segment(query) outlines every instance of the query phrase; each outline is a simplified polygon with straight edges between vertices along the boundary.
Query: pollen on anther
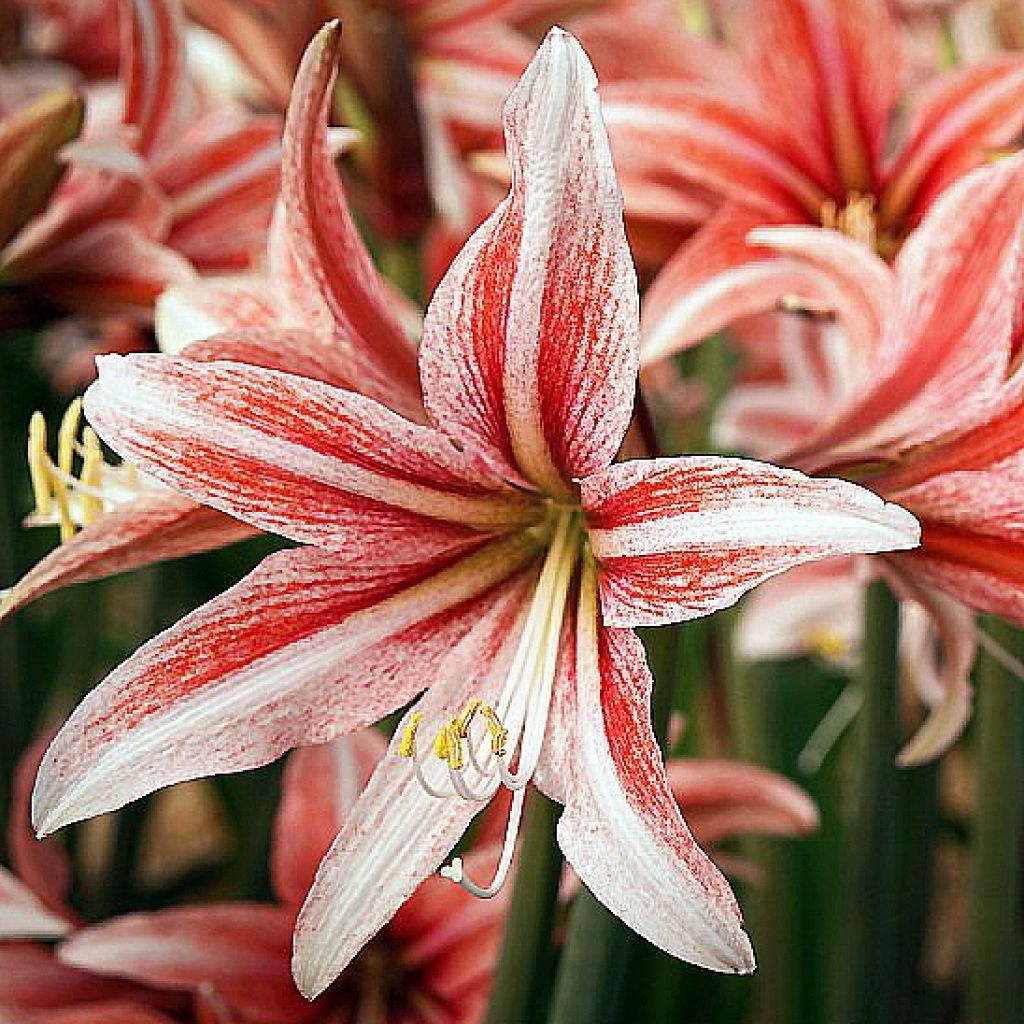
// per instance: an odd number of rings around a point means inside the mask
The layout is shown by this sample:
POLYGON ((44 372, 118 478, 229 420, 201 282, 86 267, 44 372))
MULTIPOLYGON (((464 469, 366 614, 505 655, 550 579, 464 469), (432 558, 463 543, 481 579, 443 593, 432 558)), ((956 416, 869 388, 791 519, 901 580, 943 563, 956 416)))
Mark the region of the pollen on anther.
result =
POLYGON ((398 749, 399 756, 406 758, 413 758, 416 754, 416 736, 422 717, 422 712, 417 711, 412 714, 409 721, 406 726, 400 741, 398 749))

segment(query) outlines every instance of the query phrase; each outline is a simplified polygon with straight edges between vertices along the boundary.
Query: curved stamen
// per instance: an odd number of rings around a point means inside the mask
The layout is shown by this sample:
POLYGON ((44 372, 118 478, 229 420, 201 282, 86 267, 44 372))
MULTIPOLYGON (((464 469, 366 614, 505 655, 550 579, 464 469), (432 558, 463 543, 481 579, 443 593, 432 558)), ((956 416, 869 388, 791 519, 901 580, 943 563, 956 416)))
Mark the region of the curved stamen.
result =
POLYGON ((513 859, 516 841, 520 826, 525 795, 525 789, 519 789, 514 793, 502 850, 497 868, 490 884, 482 887, 471 880, 465 874, 462 857, 453 858, 451 864, 440 869, 440 875, 458 884, 475 896, 486 899, 493 898, 501 889, 506 879, 513 859))

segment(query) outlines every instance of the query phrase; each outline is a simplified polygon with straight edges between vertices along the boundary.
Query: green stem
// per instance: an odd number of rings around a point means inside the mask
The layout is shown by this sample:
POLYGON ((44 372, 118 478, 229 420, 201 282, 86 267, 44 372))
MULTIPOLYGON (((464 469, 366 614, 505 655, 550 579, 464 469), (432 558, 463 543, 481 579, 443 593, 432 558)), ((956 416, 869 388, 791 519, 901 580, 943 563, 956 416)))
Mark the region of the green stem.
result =
POLYGON ((899 823, 899 787, 895 759, 899 740, 897 648, 898 634, 898 603, 885 583, 877 581, 868 586, 865 606, 861 682, 865 695, 860 718, 853 793, 853 816, 847 840, 848 859, 843 893, 845 900, 836 992, 835 1024, 893 1024, 896 1017, 889 1012, 895 997, 894 968, 899 950, 899 877, 896 840, 899 823))
POLYGON ((520 854, 514 889, 505 925, 504 939, 492 987, 487 1018, 488 1024, 520 1024, 541 1019, 551 980, 551 938, 556 910, 562 860, 555 838, 555 828, 560 811, 559 806, 536 791, 531 794, 525 817, 523 845, 520 854))
MULTIPOLYGON (((969 996, 969 1020, 975 1024, 1024 1020, 1024 989, 1022 985, 1021 900, 1021 865, 1024 852, 1024 684, 987 654, 980 659, 976 721, 977 797, 972 846, 969 996)), ((991 620, 986 629, 997 642, 1018 656, 1024 651, 1022 635, 1004 622, 991 620)))

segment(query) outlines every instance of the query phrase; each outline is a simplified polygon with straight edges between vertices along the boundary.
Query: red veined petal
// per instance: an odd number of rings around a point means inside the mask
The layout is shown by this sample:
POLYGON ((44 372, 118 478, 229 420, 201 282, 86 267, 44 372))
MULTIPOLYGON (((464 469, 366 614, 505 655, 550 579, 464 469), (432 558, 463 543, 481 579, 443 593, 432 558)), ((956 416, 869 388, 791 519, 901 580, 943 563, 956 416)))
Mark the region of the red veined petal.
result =
POLYGON ((106 513, 46 556, 13 586, 0 594, 0 619, 48 592, 76 583, 86 582, 158 562, 225 546, 252 536, 257 532, 251 526, 171 492, 153 491, 106 513))
POLYGON ((662 759, 650 725, 651 679, 639 639, 631 631, 613 630, 600 626, 593 569, 585 570, 581 587, 577 648, 577 714, 568 799, 557 829, 558 841, 568 861, 594 896, 648 941, 672 955, 713 970, 745 974, 754 968, 753 952, 742 928, 741 914, 727 882, 694 842, 669 788, 662 759))
POLYGON ((305 548, 272 555, 244 580, 142 647, 88 695, 58 734, 42 763, 33 800, 33 819, 40 833, 115 808, 173 782, 267 764, 293 746, 319 743, 360 728, 406 703, 431 683, 449 648, 473 625, 482 596, 534 556, 534 549, 522 540, 504 541, 455 562, 451 548, 440 555, 424 537, 415 552, 389 541, 374 551, 369 544, 346 555, 305 548))
POLYGON ((508 197, 470 239, 438 287, 427 312, 420 357, 426 406, 435 422, 457 437, 489 446, 537 486, 565 495, 569 480, 606 465, 618 449, 630 418, 637 363, 638 298, 636 280, 622 223, 621 200, 602 122, 593 71, 576 41, 557 28, 550 33, 505 106, 504 123, 514 182, 508 197))
POLYGON ((845 481, 809 478, 795 471, 746 460, 705 457, 623 462, 581 483, 591 547, 598 562, 604 623, 616 626, 653 625, 699 617, 732 604, 756 584, 801 563, 847 554, 915 547, 920 531, 915 517, 897 505, 886 504, 874 493, 845 481))
POLYGON ((483 530, 502 530, 534 520, 535 504, 514 494, 472 453, 458 451, 444 435, 409 422, 368 398, 311 379, 235 363, 202 363, 155 354, 121 359, 109 355, 98 360, 99 377, 84 396, 90 422, 115 451, 142 470, 193 497, 258 527, 304 542, 341 549, 389 534, 410 539, 421 526, 434 543, 445 530, 456 544, 483 530))
MULTIPOLYGON (((428 794, 416 777, 412 760, 398 754, 407 716, 320 868, 298 920, 295 938, 294 972, 300 990, 310 998, 322 991, 442 862, 482 806, 456 795, 438 798, 428 794)), ((499 589, 481 610, 471 630, 450 649, 449 657, 438 664, 433 685, 416 707, 426 729, 455 713, 472 696, 493 704, 499 694, 518 643, 536 576, 529 572, 499 589)), ((429 754, 421 767, 433 785, 442 785, 447 777, 445 763, 429 754)))

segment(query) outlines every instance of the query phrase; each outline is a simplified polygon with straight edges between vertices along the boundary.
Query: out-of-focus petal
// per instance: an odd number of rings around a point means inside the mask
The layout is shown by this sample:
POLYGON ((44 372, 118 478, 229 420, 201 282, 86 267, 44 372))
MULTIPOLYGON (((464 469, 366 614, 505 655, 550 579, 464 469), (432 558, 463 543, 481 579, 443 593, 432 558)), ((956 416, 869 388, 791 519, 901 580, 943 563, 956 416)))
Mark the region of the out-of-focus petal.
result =
POLYGON ((71 922, 48 909, 31 889, 5 868, 0 865, 0 940, 33 938, 38 939, 57 938, 71 929, 71 922))
POLYGON ((801 787, 778 774, 758 766, 726 759, 700 758, 677 758, 668 762, 666 769, 670 788, 697 841, 703 845, 714 843, 738 836, 758 834, 796 836, 814 831, 820 822, 816 804, 801 787))
POLYGON ((870 491, 844 481, 809 478, 798 472, 746 460, 697 457, 624 462, 582 482, 582 501, 588 518, 590 543, 599 565, 602 610, 606 624, 618 626, 654 625, 697 617, 728 606, 756 584, 800 563, 842 555, 916 547, 920 536, 917 519, 897 505, 887 504, 870 491))
POLYGON ((424 325, 421 370, 426 404, 435 422, 456 437, 490 446, 538 486, 565 494, 568 480, 607 465, 619 447, 630 416, 637 363, 638 302, 636 280, 622 223, 622 204, 602 122, 594 73, 577 42, 556 28, 548 36, 505 107, 505 133, 514 176, 510 195, 468 242, 435 292, 424 325))
POLYGON ((305 898, 320 864, 385 751, 388 745, 383 735, 373 730, 365 730, 318 746, 298 748, 289 756, 284 772, 281 801, 275 818, 271 865, 271 875, 278 900, 297 909, 305 898))
POLYGON ((297 993, 289 972, 289 953, 293 918, 288 909, 256 904, 234 903, 187 907, 175 907, 152 914, 133 914, 81 930, 60 946, 60 961, 77 968, 161 988, 197 992, 211 987, 230 1008, 248 1021, 276 1024, 306 1020, 318 1012, 297 993))

